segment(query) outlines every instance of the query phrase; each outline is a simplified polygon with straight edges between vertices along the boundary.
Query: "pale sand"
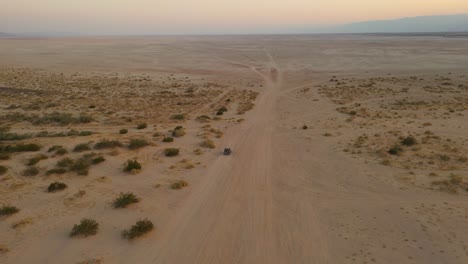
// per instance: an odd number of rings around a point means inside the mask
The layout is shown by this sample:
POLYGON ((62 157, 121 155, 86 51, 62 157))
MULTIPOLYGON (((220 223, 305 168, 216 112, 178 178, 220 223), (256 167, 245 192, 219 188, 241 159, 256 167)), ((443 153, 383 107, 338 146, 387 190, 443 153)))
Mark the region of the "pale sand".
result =
MULTIPOLYGON (((152 85, 130 89, 102 84, 99 97, 82 87, 71 93, 75 97, 52 109, 76 113, 85 112, 98 117, 98 122, 70 126, 78 130, 93 130, 101 133, 88 137, 27 139, 44 145, 43 154, 51 145, 64 145, 69 149, 78 143, 110 138, 125 142, 136 135, 147 138, 153 145, 134 152, 121 148, 115 156, 104 153, 107 160, 102 164, 92 167, 87 177, 69 173, 59 176, 21 177, 25 158, 35 154, 14 154, 11 160, 0 162, 11 169, 1 177, 0 202, 16 205, 21 212, 0 219, 0 244, 10 251, 1 253, 1 263, 145 263, 468 263, 468 173, 468 117, 468 39, 448 39, 435 37, 329 36, 237 36, 232 37, 189 37, 20 40, 0 40, 0 67, 34 68, 57 73, 108 76, 118 71, 120 78, 128 73, 147 76, 156 81, 152 85), (200 95, 188 99, 193 105, 167 101, 169 105, 182 108, 176 111, 151 102, 151 89, 175 89, 176 94, 183 94, 184 89, 170 88, 176 83, 184 83, 185 77, 199 89, 206 83, 216 83, 220 86, 207 86, 212 92, 205 103, 200 95), (219 139, 194 117, 203 114, 213 115, 217 108, 226 103, 226 92, 236 90, 230 97, 234 98, 222 120, 208 122, 225 133, 219 139), (155 225, 155 230, 131 242, 121 239, 120 232, 142 218, 149 218, 155 225), (69 238, 71 227, 84 217, 91 217, 100 223, 97 235, 84 238, 69 238), (125 209, 113 209, 110 203, 120 191, 132 191, 143 200, 125 209), (155 131, 165 133, 178 124, 185 126, 187 134, 173 143, 163 143, 151 137, 155 131), (406 135, 415 135, 419 144, 405 148, 401 156, 390 155, 386 151, 406 135), (254 108, 239 116, 235 110, 239 102, 249 103, 241 94, 243 90, 259 92, 254 108), (121 171, 123 162, 135 156, 143 163, 142 172, 129 176, 121 171), (173 144, 183 150, 178 158, 167 158, 161 154, 165 144, 173 144), (44 191, 49 183, 59 179, 70 187, 53 195, 44 191), (190 121, 174 122, 164 117, 182 112, 190 113, 190 121), (206 136, 215 141, 216 150, 200 148, 198 144, 206 136), (185 179, 190 185, 182 190, 170 190, 170 182, 185 179), (104 111, 113 111, 125 116, 137 116, 129 124, 104 111), (136 104, 121 99, 133 90, 139 96, 136 104), (137 120, 147 122, 150 128, 142 131, 134 129, 137 120), (11 225, 29 217, 32 222, 16 229, 11 225), (234 149, 231 156, 222 156, 221 151, 226 145, 234 149), (118 135, 117 130, 129 127, 129 135, 118 135), (88 110, 88 105, 93 103, 104 110, 88 110), (449 180, 452 174, 462 178, 461 182, 449 180), (203 156, 192 153, 197 147, 204 151, 203 156), (192 169, 185 168, 187 161, 197 165, 192 169), (81 188, 87 191, 81 198, 76 195, 81 188)), ((4 109, 14 102, 24 106, 29 99, 23 90, 20 96, 1 99, 1 116, 14 110, 4 109)), ((25 121, 11 126, 14 132, 41 131, 25 121)), ((37 80, 15 88, 54 91, 50 98, 58 100, 54 87, 33 87, 37 80)), ((39 162, 40 167, 52 168, 58 157, 39 162)), ((43 130, 66 131, 68 127, 45 125, 43 130)), ((11 87, 12 81, 0 87, 11 87)))

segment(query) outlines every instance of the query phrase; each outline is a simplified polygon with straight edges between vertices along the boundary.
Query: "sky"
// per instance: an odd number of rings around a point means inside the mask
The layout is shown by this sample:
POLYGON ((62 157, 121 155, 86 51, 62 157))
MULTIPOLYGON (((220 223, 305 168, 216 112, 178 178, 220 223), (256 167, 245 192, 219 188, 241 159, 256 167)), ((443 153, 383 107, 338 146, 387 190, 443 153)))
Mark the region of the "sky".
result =
POLYGON ((353 22, 372 20, 390 19, 417 16, 455 14, 468 13, 468 0, 228 0, 63 0, 2 0, 0 7, 0 32, 17 33, 54 33, 103 34, 103 35, 124 34, 138 35, 143 34, 221 34, 266 33, 286 33, 293 28, 343 24, 353 22))

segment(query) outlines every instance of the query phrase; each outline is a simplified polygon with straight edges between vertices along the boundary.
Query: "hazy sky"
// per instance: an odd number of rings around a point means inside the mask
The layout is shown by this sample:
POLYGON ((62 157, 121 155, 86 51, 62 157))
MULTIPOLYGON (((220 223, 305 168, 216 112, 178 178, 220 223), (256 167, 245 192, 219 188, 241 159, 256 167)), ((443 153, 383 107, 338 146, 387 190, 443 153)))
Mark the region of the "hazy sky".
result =
POLYGON ((290 27, 338 24, 359 21, 429 15, 468 13, 468 0, 228 0, 66 0, 2 0, 0 7, 0 32, 60 32, 102 34, 167 34, 234 33, 253 33, 287 31, 290 27))

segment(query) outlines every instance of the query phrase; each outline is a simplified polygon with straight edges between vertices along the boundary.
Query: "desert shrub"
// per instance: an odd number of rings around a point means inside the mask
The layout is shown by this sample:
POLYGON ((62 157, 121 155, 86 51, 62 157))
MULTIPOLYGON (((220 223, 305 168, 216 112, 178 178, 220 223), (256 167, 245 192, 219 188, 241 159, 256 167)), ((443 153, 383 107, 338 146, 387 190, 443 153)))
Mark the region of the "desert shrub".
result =
POLYGON ((399 145, 395 145, 391 147, 388 151, 389 154, 394 155, 399 155, 403 150, 399 145))
POLYGON ((80 123, 89 123, 93 121, 93 118, 90 116, 82 114, 82 115, 79 116, 78 121, 80 123))
POLYGON ((4 175, 8 170, 8 168, 6 166, 0 165, 0 175, 4 175))
POLYGON ((172 136, 175 137, 180 137, 185 135, 185 129, 181 126, 177 126, 172 132, 172 136))
POLYGON ((7 153, 0 153, 0 160, 9 160, 10 159, 10 155, 7 153))
POLYGON ((85 218, 80 221, 80 224, 76 224, 74 225, 70 234, 71 237, 78 236, 83 236, 85 237, 89 236, 94 235, 98 232, 99 224, 94 220, 85 218))
POLYGON ((33 135, 31 134, 26 134, 8 133, 1 133, 0 131, 0 141, 8 141, 21 140, 33 137, 33 135))
POLYGON ((181 189, 188 186, 188 183, 185 181, 183 180, 179 180, 171 184, 171 189, 181 189))
POLYGON ((107 149, 111 148, 122 147, 123 145, 120 141, 116 140, 110 140, 104 139, 94 145, 94 149, 107 149))
POLYGON ((115 208, 124 208, 133 203, 137 203, 139 202, 139 198, 135 197, 137 196, 130 192, 126 192, 128 193, 120 193, 120 194, 113 202, 114 209, 115 208))
POLYGON ((449 161, 450 159, 450 157, 449 156, 444 154, 445 155, 439 155, 440 160, 445 161, 449 161))
POLYGON ((137 125, 137 129, 139 129, 139 130, 147 128, 147 124, 145 123, 140 123, 137 125))
POLYGON ((462 183, 463 182, 463 178, 460 176, 453 174, 451 174, 450 177, 450 183, 456 185, 458 185, 462 183))
POLYGON ((105 161, 105 158, 103 156, 99 156, 97 157, 93 159, 92 159, 91 163, 95 165, 101 163, 105 161))
POLYGON ((200 115, 202 116, 198 116, 197 119, 198 120, 202 121, 206 121, 212 118, 208 117, 210 116, 204 115, 200 115))
POLYGON ((200 144, 200 146, 207 148, 214 149, 215 147, 215 145, 213 141, 209 139, 207 139, 203 141, 200 144))
POLYGON ((136 160, 128 160, 125 165, 124 170, 126 172, 132 172, 136 171, 141 170, 142 167, 140 163, 136 160))
POLYGON ((40 154, 36 156, 28 159, 27 165, 30 166, 37 164, 40 161, 45 159, 49 159, 48 158, 46 155, 40 154))
POLYGON ((177 148, 167 148, 164 150, 165 156, 170 157, 177 156, 179 153, 179 149, 177 148))
POLYGON ((39 145, 32 143, 28 144, 20 144, 14 145, 0 146, 0 152, 7 152, 11 153, 16 152, 31 152, 38 151, 42 148, 39 145))
POLYGON ((57 162, 57 166, 63 168, 67 167, 71 167, 74 163, 75 162, 71 159, 67 157, 62 159, 57 162))
POLYGON ((76 145, 73 150, 75 152, 80 152, 87 151, 91 149, 88 143, 81 143, 77 145, 76 145))
POLYGON ((46 171, 46 175, 58 174, 62 174, 66 173, 67 170, 63 168, 52 168, 54 169, 50 169, 46 171))
POLYGON ((51 152, 53 152, 59 149, 59 148, 63 148, 62 147, 61 145, 55 145, 51 147, 46 151, 50 153, 51 152))
POLYGON ((34 166, 31 166, 27 168, 22 172, 23 177, 24 176, 35 176, 39 173, 39 169, 38 168, 34 166))
POLYGON ((47 192, 54 192, 62 190, 68 187, 67 186, 65 183, 58 182, 54 182, 49 185, 47 190, 49 191, 47 192))
POLYGON ((229 110, 227 108, 223 106, 224 107, 219 108, 218 111, 219 112, 226 112, 229 110))
POLYGON ((153 230, 154 226, 152 222, 146 219, 144 219, 136 222, 135 226, 134 224, 130 229, 122 231, 122 237, 130 240, 141 236, 153 230))
POLYGON ((173 142, 174 140, 174 138, 170 137, 164 137, 162 141, 163 142, 173 142))
POLYGON ((149 143, 144 139, 132 139, 129 144, 128 147, 128 148, 132 150, 144 147, 145 146, 149 145, 149 143))
POLYGON ((0 208, 0 216, 5 216, 14 214, 20 211, 19 210, 17 207, 14 206, 6 205, 1 207, 0 208))
POLYGON ((417 144, 417 140, 412 136, 409 136, 407 137, 403 139, 402 138, 401 144, 405 146, 412 146, 416 144, 417 144))
POLYGON ((85 158, 81 158, 75 162, 70 166, 70 170, 75 172, 79 175, 88 175, 89 168, 90 166, 89 161, 85 158))
POLYGON ((217 111, 216 114, 218 116, 222 115, 225 113, 222 111, 217 111))
POLYGON ((178 120, 184 120, 186 118, 185 115, 186 114, 175 114, 171 116, 171 119, 178 120))
POLYGON ((128 129, 120 129, 119 134, 127 134, 128 133, 128 129))
POLYGON ((308 128, 308 126, 307 125, 303 125, 302 129, 305 130, 309 129, 308 128))

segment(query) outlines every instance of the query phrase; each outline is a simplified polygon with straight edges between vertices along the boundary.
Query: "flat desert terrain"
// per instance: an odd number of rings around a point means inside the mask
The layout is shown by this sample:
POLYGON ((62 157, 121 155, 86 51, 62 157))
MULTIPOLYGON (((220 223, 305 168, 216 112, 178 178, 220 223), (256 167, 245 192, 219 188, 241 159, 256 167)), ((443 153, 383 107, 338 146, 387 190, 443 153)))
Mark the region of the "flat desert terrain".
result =
POLYGON ((49 39, 0 39, 0 263, 9 263, 310 263, 468 263, 468 38, 448 38, 440 36, 332 35, 300 35, 266 36, 53 38, 49 39), (232 148, 232 155, 223 156, 223 148, 232 148))

